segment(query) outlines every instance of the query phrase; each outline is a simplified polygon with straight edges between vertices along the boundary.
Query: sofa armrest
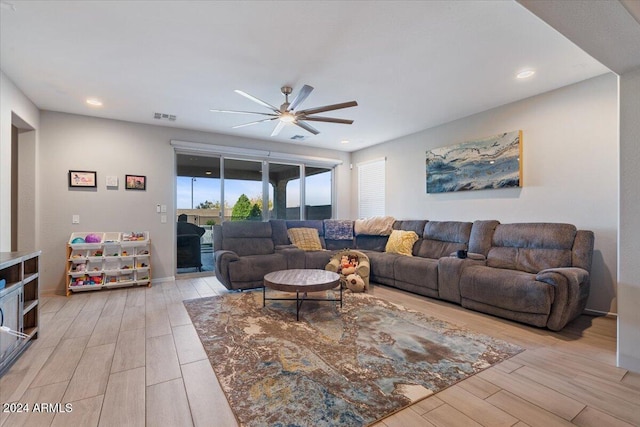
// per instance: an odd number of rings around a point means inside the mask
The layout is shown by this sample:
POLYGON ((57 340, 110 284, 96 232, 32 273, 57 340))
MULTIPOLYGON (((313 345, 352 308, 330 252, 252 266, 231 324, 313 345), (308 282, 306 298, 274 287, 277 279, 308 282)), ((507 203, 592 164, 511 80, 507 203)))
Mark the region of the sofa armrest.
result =
POLYGON ((229 275, 229 264, 236 261, 240 259, 240 258, 235 252, 227 250, 214 251, 215 274, 218 279, 228 289, 232 289, 232 284, 229 275))
POLYGON ((554 300, 552 304, 547 326, 551 330, 557 331, 562 329, 566 324, 581 314, 585 307, 589 293, 590 281, 589 272, 584 269, 576 267, 566 267, 564 268, 553 268, 540 271, 536 276, 536 280, 549 284, 555 288, 554 300))
POLYGON ((369 260, 360 260, 356 268, 356 274, 357 274, 364 278, 366 277, 368 281, 368 278, 370 274, 370 264, 369 260))
POLYGON ((486 261, 486 258, 483 254, 471 252, 466 252, 466 257, 458 257, 457 250, 456 252, 452 252, 449 256, 454 258, 467 259, 478 261, 486 261))
POLYGON ((459 304, 461 303, 460 283, 460 279, 465 268, 477 265, 486 265, 486 260, 484 256, 480 254, 470 253, 467 255, 474 254, 473 258, 469 256, 466 258, 458 258, 454 252, 451 256, 438 259, 438 294, 439 298, 459 304))
POLYGON ((340 265, 340 260, 336 258, 332 258, 326 266, 325 269, 327 271, 335 272, 337 273, 339 269, 340 265))

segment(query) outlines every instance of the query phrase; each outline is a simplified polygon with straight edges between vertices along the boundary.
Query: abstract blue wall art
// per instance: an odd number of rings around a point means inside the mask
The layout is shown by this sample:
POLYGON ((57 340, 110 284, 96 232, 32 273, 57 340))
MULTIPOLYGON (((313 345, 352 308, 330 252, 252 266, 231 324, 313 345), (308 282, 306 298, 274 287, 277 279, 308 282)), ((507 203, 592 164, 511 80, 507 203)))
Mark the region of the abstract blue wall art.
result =
POLYGON ((437 193, 459 191, 518 187, 522 187, 522 131, 519 130, 445 147, 437 148, 426 152, 426 193, 437 193))

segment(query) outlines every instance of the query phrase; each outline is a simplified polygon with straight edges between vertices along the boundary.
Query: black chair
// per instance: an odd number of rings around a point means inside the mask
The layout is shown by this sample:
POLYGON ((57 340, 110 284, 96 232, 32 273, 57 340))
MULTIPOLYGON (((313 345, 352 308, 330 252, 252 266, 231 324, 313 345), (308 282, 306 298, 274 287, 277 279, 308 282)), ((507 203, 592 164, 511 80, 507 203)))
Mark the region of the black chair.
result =
POLYGON ((197 268, 200 272, 202 268, 201 255, 201 236, 205 233, 205 229, 194 224, 181 221, 177 221, 177 268, 197 268))

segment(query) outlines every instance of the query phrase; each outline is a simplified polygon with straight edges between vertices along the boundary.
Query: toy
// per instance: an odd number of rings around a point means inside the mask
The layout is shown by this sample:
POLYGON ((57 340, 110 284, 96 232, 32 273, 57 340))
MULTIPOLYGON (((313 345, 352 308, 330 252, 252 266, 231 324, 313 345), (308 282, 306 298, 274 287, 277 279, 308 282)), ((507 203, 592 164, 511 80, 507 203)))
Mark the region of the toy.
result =
POLYGON ((343 275, 343 276, 347 276, 351 274, 354 274, 358 265, 358 257, 355 255, 344 255, 341 257, 340 268, 339 273, 343 275))
POLYGON ((353 292, 363 292, 365 289, 365 284, 363 278, 356 274, 351 274, 346 277, 346 287, 352 291, 353 292))
POLYGON ((82 272, 86 270, 86 265, 84 264, 75 264, 75 271, 78 272, 82 272))
POLYGON ((81 237, 77 237, 73 239, 71 243, 74 244, 85 243, 85 239, 81 237))
POLYGON ((103 238, 96 234, 90 233, 84 239, 86 243, 101 243, 103 238))

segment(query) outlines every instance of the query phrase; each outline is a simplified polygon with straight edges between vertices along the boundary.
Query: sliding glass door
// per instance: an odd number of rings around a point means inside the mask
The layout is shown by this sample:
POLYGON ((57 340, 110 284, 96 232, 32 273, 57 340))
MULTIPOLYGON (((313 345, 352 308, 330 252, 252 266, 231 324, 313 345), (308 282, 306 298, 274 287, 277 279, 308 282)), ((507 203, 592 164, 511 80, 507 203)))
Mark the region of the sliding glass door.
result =
POLYGON ((269 171, 268 175, 269 183, 269 203, 271 207, 269 219, 285 219, 296 220, 301 218, 300 202, 300 188, 301 165, 295 165, 283 164, 270 162, 268 163, 269 171))
POLYGON ((240 221, 241 220, 251 220, 262 221, 264 208, 263 203, 263 162, 251 160, 243 160, 224 158, 223 160, 224 168, 223 191, 225 203, 224 220, 240 221))
POLYGON ((301 219, 326 219, 332 217, 333 169, 312 166, 301 163, 288 163, 230 156, 177 153, 176 203, 178 246, 178 259, 177 272, 213 271, 212 245, 213 241, 213 225, 226 221, 282 219, 294 220, 301 219), (188 267, 181 266, 181 259, 189 259, 188 267), (202 267, 192 267, 201 263, 202 267))
POLYGON ((177 272, 181 273, 197 271, 213 271, 213 225, 220 222, 224 204, 221 192, 222 177, 221 172, 221 158, 182 154, 178 154, 176 158, 177 169, 176 186, 176 208, 177 256, 177 272))

